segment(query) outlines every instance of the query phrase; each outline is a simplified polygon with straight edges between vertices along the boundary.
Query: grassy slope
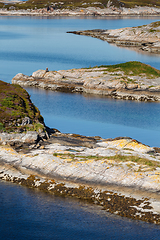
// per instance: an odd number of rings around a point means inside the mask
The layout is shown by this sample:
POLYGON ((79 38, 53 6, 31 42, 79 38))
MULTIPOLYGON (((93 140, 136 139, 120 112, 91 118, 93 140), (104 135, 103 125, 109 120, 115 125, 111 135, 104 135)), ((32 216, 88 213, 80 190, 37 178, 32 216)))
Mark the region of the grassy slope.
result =
POLYGON ((155 6, 159 7, 160 5, 160 1, 158 0, 139 0, 141 1, 136 0, 130 1, 126 0, 122 0, 122 3, 124 3, 125 7, 129 7, 131 8, 137 6, 135 5, 140 6, 147 6, 151 7, 155 6))
POLYGON ((21 123, 24 117, 28 117, 32 120, 33 124, 34 125, 38 124, 43 123, 43 118, 40 114, 39 110, 35 107, 33 103, 31 102, 30 97, 26 90, 25 90, 21 87, 19 85, 15 85, 7 83, 0 81, 0 130, 4 129, 9 131, 17 129, 17 123, 21 123))
MULTIPOLYGON (((93 7, 91 6, 103 8, 107 7, 108 1, 110 0, 101 0, 97 1, 93 0, 81 0, 83 1, 75 0, 66 0, 62 1, 52 0, 29 0, 25 2, 27 3, 15 4, 6 4, 5 7, 8 8, 11 6, 15 6, 17 10, 18 9, 25 9, 29 8, 30 9, 34 9, 35 7, 40 8, 45 8, 49 6, 53 6, 56 9, 69 8, 73 9, 77 7, 84 7, 82 8, 89 7, 93 7)), ((142 6, 155 6, 160 7, 160 0, 140 0, 142 1, 134 0, 132 1, 124 0, 121 1, 115 0, 110 1, 112 2, 111 6, 120 7, 122 6, 127 7, 142 6)), ((0 8, 4 7, 4 3, 0 3, 0 8)))
POLYGON ((136 61, 132 61, 128 62, 114 65, 104 65, 100 67, 106 67, 106 70, 111 72, 122 71, 123 71, 125 75, 132 76, 144 75, 148 78, 151 78, 160 77, 160 70, 157 69, 152 67, 149 65, 136 61))

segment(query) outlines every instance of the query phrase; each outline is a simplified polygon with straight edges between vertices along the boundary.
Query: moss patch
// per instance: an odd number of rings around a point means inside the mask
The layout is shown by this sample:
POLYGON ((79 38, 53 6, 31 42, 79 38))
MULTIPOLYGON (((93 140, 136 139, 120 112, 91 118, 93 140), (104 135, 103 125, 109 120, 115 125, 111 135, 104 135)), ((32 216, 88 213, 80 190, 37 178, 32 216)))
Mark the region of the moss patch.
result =
POLYGON ((160 1, 158 0, 140 0, 142 1, 134 0, 125 0, 121 1, 127 9, 127 7, 131 8, 137 6, 145 6, 152 7, 150 6, 154 7, 152 6, 156 7, 154 6, 160 7, 160 1))
MULTIPOLYGON (((55 0, 33 0, 29 0, 23 3, 7 4, 5 4, 5 8, 9 9, 9 7, 13 6, 17 9, 33 9, 37 8, 38 9, 42 8, 46 8, 49 6, 53 7, 53 9, 74 9, 78 7, 84 7, 82 8, 91 7, 98 7, 103 8, 107 7, 107 4, 109 0, 99 0, 101 1, 88 0, 84 1, 74 0, 73 1, 69 0, 59 1, 59 2, 55 0)), ((112 0, 111 6, 112 5, 119 7, 121 5, 118 0, 112 0)), ((0 6, 3 7, 4 5, 1 4, 0 6)))
POLYGON ((157 169, 155 168, 160 167, 160 162, 156 161, 152 161, 145 158, 143 158, 136 156, 128 155, 126 156, 117 154, 117 155, 112 156, 108 157, 96 156, 82 156, 75 153, 76 154, 64 153, 55 153, 52 155, 63 159, 69 162, 69 163, 81 161, 86 161, 86 162, 91 160, 96 161, 102 160, 103 161, 107 161, 107 163, 109 163, 108 160, 110 161, 111 159, 111 165, 115 165, 116 163, 125 162, 133 163, 137 163, 139 165, 145 167, 149 167, 153 169, 151 170, 157 169))
POLYGON ((155 168, 160 167, 160 162, 156 161, 152 161, 147 159, 136 156, 128 156, 118 155, 114 155, 116 156, 107 157, 107 159, 116 161, 117 162, 131 162, 136 163, 144 167, 145 166, 152 167, 153 169, 157 169, 155 168))
POLYGON ((136 61, 132 61, 128 62, 114 65, 103 65, 98 68, 103 67, 107 69, 105 70, 111 72, 115 72, 122 71, 125 75, 132 76, 137 76, 141 75, 146 77, 149 78, 160 77, 160 70, 157 69, 152 67, 149 65, 136 61))

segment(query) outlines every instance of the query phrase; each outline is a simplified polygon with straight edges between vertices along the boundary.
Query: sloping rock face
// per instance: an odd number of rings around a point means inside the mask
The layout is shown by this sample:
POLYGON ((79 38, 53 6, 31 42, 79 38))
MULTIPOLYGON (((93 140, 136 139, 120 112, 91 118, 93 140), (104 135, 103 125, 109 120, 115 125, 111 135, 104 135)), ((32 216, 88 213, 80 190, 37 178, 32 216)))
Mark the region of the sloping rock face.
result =
POLYGON ((97 29, 93 30, 77 31, 68 32, 68 33, 72 33, 80 35, 84 35, 89 36, 100 39, 109 43, 112 43, 117 45, 118 46, 131 47, 135 47, 139 49, 147 52, 160 54, 160 21, 156 22, 154 22, 150 24, 136 27, 130 27, 118 29, 110 30, 105 30, 97 29))
POLYGON ((129 138, 103 139, 99 137, 86 137, 81 135, 56 133, 52 135, 50 139, 46 141, 37 149, 32 149, 28 152, 20 151, 14 149, 8 146, 0 146, 0 179, 20 184, 62 196, 68 196, 83 199, 101 206, 109 212, 135 219, 160 224, 160 198, 159 194, 160 188, 160 154, 155 151, 155 149, 138 142, 136 140, 129 138))
POLYGON ((32 143, 36 143, 38 140, 38 133, 35 131, 30 131, 26 133, 15 133, 11 134, 7 133, 0 133, 0 144, 6 145, 4 144, 13 143, 11 144, 19 142, 32 143))
POLYGON ((114 65, 112 66, 103 66, 85 69, 76 69, 55 71, 51 71, 39 70, 35 72, 30 76, 24 75, 21 73, 17 74, 12 80, 12 83, 18 84, 22 86, 32 86, 51 90, 56 91, 77 92, 82 93, 103 95, 109 97, 117 99, 131 100, 146 101, 160 101, 160 71, 142 63, 138 62, 129 62, 127 63, 114 65))

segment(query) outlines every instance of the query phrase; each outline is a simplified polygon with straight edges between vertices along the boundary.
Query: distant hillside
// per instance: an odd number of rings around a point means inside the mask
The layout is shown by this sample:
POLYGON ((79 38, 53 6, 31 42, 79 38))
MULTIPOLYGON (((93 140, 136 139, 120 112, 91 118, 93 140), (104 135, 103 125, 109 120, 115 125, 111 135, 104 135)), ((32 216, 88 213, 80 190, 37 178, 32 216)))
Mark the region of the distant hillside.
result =
POLYGON ((35 128, 43 128, 43 118, 40 114, 40 112, 37 107, 35 107, 33 103, 32 103, 29 95, 26 90, 25 90, 21 87, 19 85, 15 85, 7 83, 0 81, 0 130, 3 131, 15 131, 20 130, 18 131, 28 130, 27 128, 31 128, 29 130, 38 130, 35 128), (29 125, 23 124, 24 119, 29 119, 27 120, 31 123, 29 125))
POLYGON ((125 0, 121 1, 115 0, 101 0, 97 1, 93 0, 85 0, 81 1, 77 0, 66 0, 62 1, 50 0, 28 0, 28 1, 15 4, 11 3, 10 4, 6 3, 7 4, 1 3, 0 4, 0 8, 4 8, 4 7, 8 9, 12 7, 10 6, 14 6, 17 9, 31 9, 38 8, 36 9, 43 8, 52 7, 55 9, 63 9, 65 8, 70 9, 74 9, 78 7, 84 7, 82 8, 91 7, 98 7, 102 8, 111 7, 115 7, 119 8, 122 7, 131 8, 137 6, 143 6, 156 7, 160 7, 160 0, 145 0, 137 1, 139 0, 129 1, 125 0))

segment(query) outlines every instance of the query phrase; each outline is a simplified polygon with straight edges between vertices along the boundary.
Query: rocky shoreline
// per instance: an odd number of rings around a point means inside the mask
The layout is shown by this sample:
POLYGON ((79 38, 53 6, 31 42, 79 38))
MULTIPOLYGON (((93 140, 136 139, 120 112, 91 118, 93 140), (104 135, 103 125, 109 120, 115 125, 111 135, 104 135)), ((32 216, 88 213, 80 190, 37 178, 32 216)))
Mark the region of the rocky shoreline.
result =
POLYGON ((72 197, 81 199, 100 206, 107 211, 121 216, 153 223, 160 224, 160 153, 159 149, 150 147, 136 141, 136 140, 129 138, 103 139, 99 137, 88 137, 72 134, 63 134, 56 130, 50 136, 49 140, 41 139, 38 143, 27 145, 24 142, 18 145, 16 140, 15 144, 1 137, 6 133, 0 135, 1 142, 0 151, 0 179, 23 185, 31 188, 35 188, 53 194, 65 197, 72 197))
POLYGON ((128 8, 122 7, 118 8, 113 6, 105 8, 96 7, 92 7, 82 8, 84 7, 79 8, 79 7, 72 10, 70 9, 54 9, 53 7, 49 7, 49 9, 45 8, 37 9, 29 9, 25 10, 23 9, 17 10, 13 5, 8 11, 5 7, 0 9, 0 15, 3 16, 48 16, 46 17, 65 16, 73 17, 77 16, 84 17, 88 16, 101 17, 118 17, 139 16, 159 16, 160 14, 160 9, 156 7, 142 7, 128 8))
POLYGON ((76 69, 55 71, 41 70, 36 71, 30 76, 25 75, 21 73, 17 74, 12 80, 12 84, 18 84, 24 87, 35 87, 42 88, 48 90, 67 92, 89 94, 93 94, 100 95, 117 99, 129 100, 146 101, 160 101, 160 75, 159 71, 147 65, 137 62, 128 62, 130 63, 119 64, 111 66, 104 66, 82 69, 76 69), (136 70, 135 75, 132 71, 136 70), (147 70, 149 73, 145 74, 147 70))
POLYGON ((108 43, 123 47, 130 47, 146 52, 159 54, 160 52, 160 22, 153 22, 153 23, 146 25, 135 27, 129 27, 118 29, 105 30, 97 29, 93 30, 77 31, 67 32, 69 33, 73 33, 73 34, 89 36, 100 39, 104 41, 107 41, 108 43))

